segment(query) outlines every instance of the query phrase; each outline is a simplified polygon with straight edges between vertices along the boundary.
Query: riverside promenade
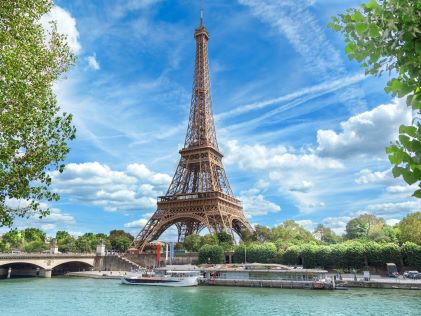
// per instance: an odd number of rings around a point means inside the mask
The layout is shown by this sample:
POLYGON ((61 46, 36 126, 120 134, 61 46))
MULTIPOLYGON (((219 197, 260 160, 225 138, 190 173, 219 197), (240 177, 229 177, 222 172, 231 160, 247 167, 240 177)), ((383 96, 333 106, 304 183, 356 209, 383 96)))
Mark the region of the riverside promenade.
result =
MULTIPOLYGON (((342 274, 342 280, 338 279, 336 281, 337 286, 353 288, 373 288, 396 289, 404 289, 421 290, 421 280, 415 280, 401 277, 395 278, 387 277, 379 275, 371 275, 370 281, 364 281, 363 275, 357 274, 355 279, 354 274, 342 274)), ((331 275, 333 279, 334 274, 331 275)))
POLYGON ((86 271, 70 272, 66 273, 66 276, 75 277, 95 278, 96 279, 119 279, 123 276, 131 272, 125 271, 95 271, 91 270, 93 271, 86 271))

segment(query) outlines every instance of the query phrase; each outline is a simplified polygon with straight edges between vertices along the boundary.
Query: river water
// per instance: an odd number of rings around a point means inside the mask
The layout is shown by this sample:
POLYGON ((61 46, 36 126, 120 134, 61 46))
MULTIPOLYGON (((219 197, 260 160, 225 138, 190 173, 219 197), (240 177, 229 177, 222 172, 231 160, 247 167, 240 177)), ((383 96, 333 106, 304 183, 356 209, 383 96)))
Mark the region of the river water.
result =
POLYGON ((391 290, 353 289, 345 291, 303 290, 201 286, 192 288, 172 288, 123 285, 117 280, 104 280, 58 277, 50 279, 37 278, 0 280, 0 316, 30 316, 91 315, 95 316, 122 315, 181 315, 185 316, 196 315, 310 315, 417 315, 421 315, 421 291, 411 290, 391 290))

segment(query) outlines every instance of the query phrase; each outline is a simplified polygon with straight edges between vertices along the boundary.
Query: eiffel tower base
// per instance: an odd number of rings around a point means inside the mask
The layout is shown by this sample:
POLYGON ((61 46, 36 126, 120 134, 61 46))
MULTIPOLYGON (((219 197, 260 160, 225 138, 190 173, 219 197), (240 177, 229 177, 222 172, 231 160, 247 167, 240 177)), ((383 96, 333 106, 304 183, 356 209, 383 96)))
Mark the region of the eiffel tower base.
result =
POLYGON ((197 233, 206 228, 212 233, 226 232, 230 234, 234 237, 234 233, 241 237, 244 230, 252 231, 252 228, 243 214, 239 201, 232 197, 220 192, 208 192, 202 193, 179 195, 174 197, 168 196, 160 197, 158 203, 158 209, 150 219, 138 236, 133 245, 142 252, 147 244, 152 241, 158 239, 160 235, 170 227, 175 225, 178 232, 178 241, 182 242, 186 236, 197 233))

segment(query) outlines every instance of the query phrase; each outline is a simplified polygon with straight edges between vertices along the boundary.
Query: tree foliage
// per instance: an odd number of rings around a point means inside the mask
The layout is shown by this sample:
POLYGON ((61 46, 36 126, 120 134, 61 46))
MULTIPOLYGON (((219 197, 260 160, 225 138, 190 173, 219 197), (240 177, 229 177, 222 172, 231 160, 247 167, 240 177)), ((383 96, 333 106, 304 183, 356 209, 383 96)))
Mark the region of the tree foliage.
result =
POLYGON ((347 223, 346 228, 346 239, 370 239, 374 240, 382 237, 382 232, 384 225, 385 227, 385 222, 383 218, 380 218, 370 214, 364 214, 352 219, 347 223))
POLYGON ((260 242, 272 242, 276 243, 277 247, 286 246, 292 244, 298 244, 308 242, 317 242, 312 233, 308 231, 303 227, 294 221, 288 220, 279 225, 275 226, 271 228, 265 226, 259 225, 255 225, 255 236, 253 239, 260 242))
POLYGON ((12 248, 20 248, 23 244, 24 238, 22 232, 21 232, 17 230, 12 230, 2 235, 2 241, 6 243, 7 244, 7 248, 11 249, 12 248))
POLYGON ((41 208, 40 201, 44 200, 53 201, 60 197, 48 189, 52 181, 48 171, 58 170, 62 172, 64 168, 63 162, 69 151, 68 140, 74 139, 75 129, 71 123, 72 115, 61 113, 51 86, 69 67, 75 60, 63 36, 58 34, 54 22, 47 40, 39 19, 52 8, 52 0, 10 0, 1 2, 0 9, 0 173, 0 226, 10 226, 16 216, 30 215, 32 212, 41 216, 46 215, 49 211, 41 208), (12 199, 24 201, 21 207, 12 207, 12 199))
POLYGON ((203 245, 199 250, 199 263, 206 263, 219 264, 224 262, 224 250, 221 246, 215 245, 203 245))
POLYGON ((41 252, 48 249, 48 245, 44 242, 40 240, 35 240, 26 244, 24 248, 25 252, 31 253, 40 252, 41 252))
POLYGON ((421 212, 415 212, 408 215, 404 218, 402 220, 398 225, 399 229, 399 237, 402 242, 412 242, 421 245, 421 212))
POLYGON ((421 108, 421 2, 410 0, 371 0, 366 4, 361 4, 361 8, 349 8, 346 13, 334 18, 329 25, 332 29, 343 33, 347 44, 345 50, 351 60, 356 59, 365 70, 366 74, 381 75, 387 70, 392 77, 387 83, 385 91, 393 96, 406 97, 407 105, 412 107, 418 117, 414 119, 412 126, 401 125, 399 131, 399 141, 387 148, 390 162, 394 165, 392 172, 395 177, 401 176, 409 184, 417 183, 420 188, 413 193, 415 197, 421 198, 421 124, 420 120, 421 108))
POLYGON ((46 233, 41 230, 37 228, 27 228, 23 231, 23 235, 26 242, 29 242, 40 241, 43 243, 45 243, 46 235, 46 233))
POLYGON ((196 234, 191 234, 185 238, 183 243, 186 250, 196 252, 201 248, 202 244, 202 238, 200 235, 196 234))
POLYGON ((341 241, 341 237, 336 234, 331 228, 327 227, 322 224, 320 224, 315 228, 314 233, 314 235, 319 237, 320 241, 330 244, 335 243, 337 243, 341 241))

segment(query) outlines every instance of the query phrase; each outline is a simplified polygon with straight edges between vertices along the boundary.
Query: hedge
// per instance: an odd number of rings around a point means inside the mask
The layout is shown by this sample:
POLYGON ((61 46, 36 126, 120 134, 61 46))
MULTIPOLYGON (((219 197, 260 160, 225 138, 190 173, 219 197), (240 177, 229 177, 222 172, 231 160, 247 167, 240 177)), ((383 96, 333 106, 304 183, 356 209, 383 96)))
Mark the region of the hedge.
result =
POLYGON ((246 247, 241 245, 235 249, 233 260, 236 263, 244 263, 245 257, 248 263, 271 263, 277 261, 277 250, 275 244, 271 243, 263 243, 265 244, 258 243, 254 243, 246 247))
MULTIPOLYGON (((399 266, 403 265, 408 267, 421 268, 421 246, 408 242, 401 246, 393 243, 382 243, 358 241, 348 241, 342 243, 330 245, 320 245, 314 244, 294 245, 276 252, 275 245, 271 243, 261 244, 253 244, 247 247, 247 262, 274 263, 281 263, 289 265, 302 265, 306 268, 312 268, 319 267, 332 269, 335 268, 345 268, 343 269, 355 268, 359 269, 367 265, 374 267, 379 267, 384 268, 387 263, 392 262, 399 266)), ((234 258, 234 262, 240 263, 244 262, 244 244, 235 249, 234 258)))
POLYGON ((224 250, 221 246, 217 245, 203 245, 199 250, 199 263, 209 263, 216 264, 223 263, 224 261, 224 250))

